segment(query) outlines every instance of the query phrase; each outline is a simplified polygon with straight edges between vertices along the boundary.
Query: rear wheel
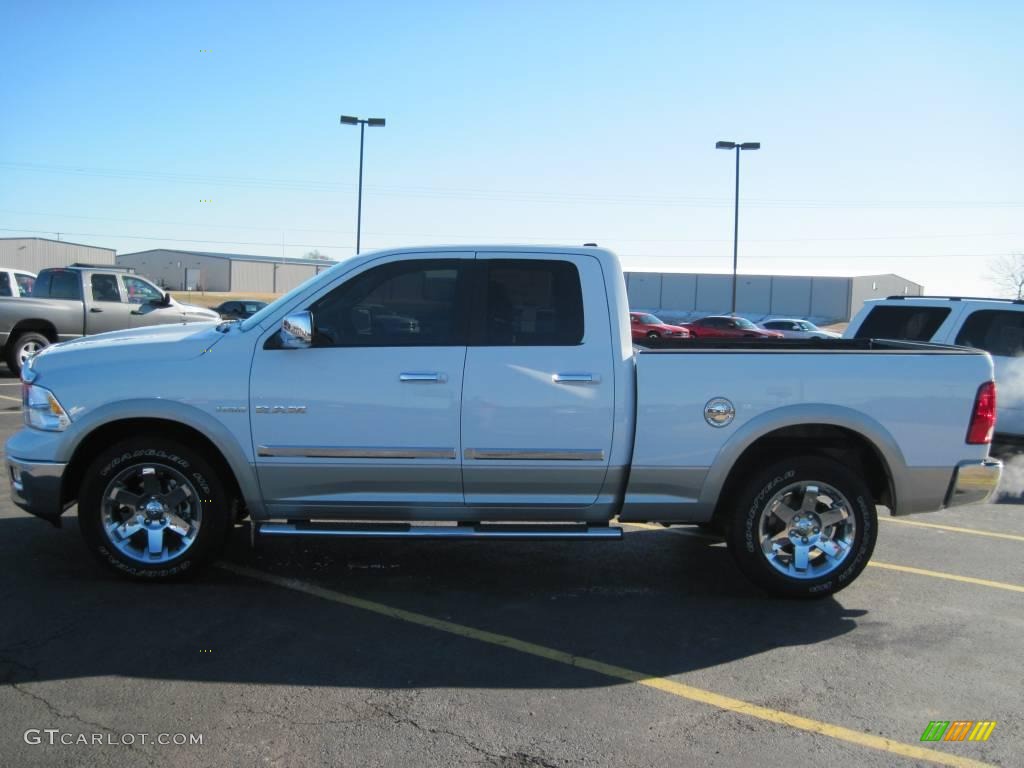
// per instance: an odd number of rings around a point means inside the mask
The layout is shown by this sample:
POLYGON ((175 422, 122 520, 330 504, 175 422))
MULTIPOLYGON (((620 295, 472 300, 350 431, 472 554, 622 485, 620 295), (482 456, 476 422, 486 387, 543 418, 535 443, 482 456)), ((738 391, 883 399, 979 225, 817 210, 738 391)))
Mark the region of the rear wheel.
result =
POLYGON ((190 576, 220 553, 233 520, 233 509, 223 484, 201 453, 185 445, 157 438, 134 438, 123 441, 100 453, 86 472, 78 503, 81 530, 88 546, 103 563, 126 575, 147 580, 166 580, 190 576))
POLYGON ((660 338, 660 334, 655 331, 651 331, 646 334, 647 340, 655 340, 660 338))
POLYGON ((7 349, 6 362, 12 373, 19 374, 22 367, 32 355, 50 345, 50 340, 39 332, 24 332, 17 336, 12 343, 8 344, 7 349))
POLYGON ((803 456, 785 459, 769 467, 755 477, 737 497, 733 521, 727 533, 729 547, 740 568, 755 584, 778 596, 806 598, 824 597, 845 588, 859 575, 870 559, 877 537, 877 515, 871 494, 863 480, 838 462, 818 457, 803 456))

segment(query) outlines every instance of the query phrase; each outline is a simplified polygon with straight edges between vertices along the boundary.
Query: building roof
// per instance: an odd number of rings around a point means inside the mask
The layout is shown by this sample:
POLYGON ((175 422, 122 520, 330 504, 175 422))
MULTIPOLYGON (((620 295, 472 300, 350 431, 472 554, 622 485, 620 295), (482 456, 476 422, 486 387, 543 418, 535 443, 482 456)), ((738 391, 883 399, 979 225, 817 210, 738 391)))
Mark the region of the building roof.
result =
POLYGON ((0 237, 0 240, 10 241, 19 240, 31 240, 53 242, 74 246, 91 248, 110 251, 116 253, 115 249, 105 247, 79 243, 57 239, 31 236, 33 237, 0 237))
POLYGON ((118 258, 158 252, 176 253, 188 256, 194 256, 223 259, 237 261, 244 261, 312 265, 332 264, 336 262, 332 259, 315 259, 284 257, 276 257, 257 255, 186 250, 162 248, 156 248, 132 253, 120 254, 118 258))

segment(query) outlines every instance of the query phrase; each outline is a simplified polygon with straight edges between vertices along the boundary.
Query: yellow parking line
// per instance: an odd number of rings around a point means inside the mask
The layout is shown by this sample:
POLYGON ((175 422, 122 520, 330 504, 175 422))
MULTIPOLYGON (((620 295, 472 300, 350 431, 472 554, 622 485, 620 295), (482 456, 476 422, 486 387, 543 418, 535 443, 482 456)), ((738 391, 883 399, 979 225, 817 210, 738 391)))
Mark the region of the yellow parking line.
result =
POLYGON ((235 574, 379 615, 596 673, 610 678, 643 685, 688 700, 720 709, 901 756, 959 768, 984 766, 991 768, 989 764, 971 759, 889 739, 736 699, 667 679, 582 657, 529 642, 353 596, 301 581, 222 561, 217 566, 235 574))
POLYGON ((972 577, 955 574, 881 562, 873 560, 868 562, 868 566, 872 567, 954 581, 993 588, 1024 593, 1024 586, 1008 583, 972 577))
MULTIPOLYGON (((1024 592, 1024 586, 1008 583, 913 567, 887 563, 871 560, 867 565, 872 567, 948 580, 1016 592, 1024 592)), ((669 532, 674 534, 716 541, 721 541, 721 537, 700 532, 640 523, 622 523, 622 525, 669 532)))
POLYGON ((883 522, 914 526, 968 534, 984 536, 1024 542, 1024 535, 1007 534, 968 528, 916 521, 898 519, 886 517, 880 517, 879 520, 883 522))

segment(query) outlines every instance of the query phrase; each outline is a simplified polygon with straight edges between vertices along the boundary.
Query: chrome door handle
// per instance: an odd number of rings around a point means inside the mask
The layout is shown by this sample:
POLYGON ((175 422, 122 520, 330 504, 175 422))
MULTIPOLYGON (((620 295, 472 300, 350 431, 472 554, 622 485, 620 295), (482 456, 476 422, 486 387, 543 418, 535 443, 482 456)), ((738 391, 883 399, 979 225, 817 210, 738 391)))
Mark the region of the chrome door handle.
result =
POLYGON ((557 373, 552 376, 553 383, 574 383, 595 384, 600 382, 600 377, 596 375, 588 373, 557 373))
POLYGON ((446 374, 433 372, 428 373, 412 372, 404 372, 399 375, 400 382, 424 382, 443 383, 447 381, 446 374))

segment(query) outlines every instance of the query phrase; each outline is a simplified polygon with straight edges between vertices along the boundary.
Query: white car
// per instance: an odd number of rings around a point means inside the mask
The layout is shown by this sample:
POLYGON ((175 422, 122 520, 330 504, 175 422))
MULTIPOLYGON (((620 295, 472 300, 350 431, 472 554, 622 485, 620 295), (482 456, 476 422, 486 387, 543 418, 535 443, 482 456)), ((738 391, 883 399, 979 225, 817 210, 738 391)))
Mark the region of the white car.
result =
POLYGON ((836 339, 841 338, 840 334, 821 329, 809 321, 801 319, 783 318, 777 318, 764 321, 760 323, 761 327, 770 330, 778 331, 786 338, 813 339, 836 339))
POLYGON ((0 296, 7 297, 26 297, 31 296, 34 283, 36 279, 36 274, 22 270, 6 268, 0 268, 0 296))

